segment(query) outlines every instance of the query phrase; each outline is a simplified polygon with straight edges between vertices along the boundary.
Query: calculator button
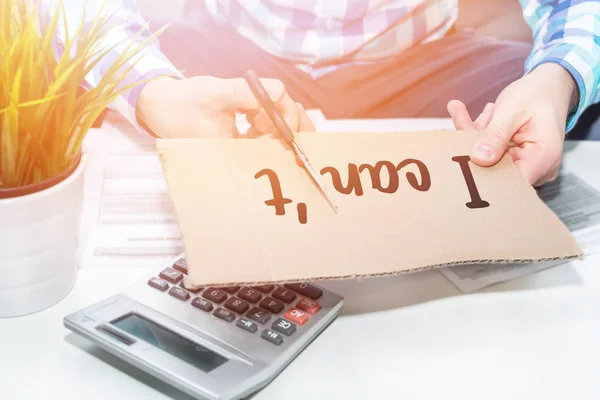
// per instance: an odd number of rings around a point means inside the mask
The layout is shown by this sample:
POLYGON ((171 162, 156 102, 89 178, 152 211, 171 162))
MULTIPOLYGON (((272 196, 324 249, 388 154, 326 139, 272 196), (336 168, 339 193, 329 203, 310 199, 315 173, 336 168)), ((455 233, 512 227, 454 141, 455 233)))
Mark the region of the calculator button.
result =
POLYGON ((276 314, 282 311, 285 306, 281 301, 274 299, 270 297, 266 297, 259 305, 266 310, 272 313, 276 314))
POLYGON ((286 289, 282 287, 279 287, 273 291, 271 295, 273 297, 276 299, 283 301, 286 303, 290 303, 294 301, 297 297, 295 293, 290 290, 286 289))
POLYGON ((160 272, 159 276, 167 281, 175 284, 179 282, 183 277, 183 275, 181 272, 169 267, 160 272))
POLYGON ((306 298, 301 299, 296 305, 296 309, 297 308, 308 313, 313 315, 317 313, 321 308, 321 305, 317 302, 313 300, 306 298))
POLYGON ((261 335, 262 338, 276 345, 281 345, 282 341, 283 343, 283 338, 281 334, 272 330, 268 329, 265 329, 261 335))
POLYGON ((236 297, 231 297, 225 302, 224 306, 229 309, 237 313, 244 313, 249 307, 249 303, 236 297))
POLYGON ((244 286, 237 294, 237 296, 251 303, 255 303, 261 300, 262 296, 259 291, 251 288, 245 287, 244 286))
POLYGON ((173 265, 173 268, 183 273, 184 274, 188 274, 188 267, 187 260, 184 258, 180 258, 180 259, 176 261, 173 265))
POLYGON ((153 287, 164 292, 165 291, 169 288, 169 287, 168 283, 164 280, 159 278, 153 277, 149 279, 148 284, 153 287))
POLYGON ((253 307, 246 315, 247 315, 247 317, 253 320, 262 324, 264 324, 270 320, 271 316, 271 314, 259 308, 255 307, 253 307))
POLYGON ((256 289, 265 294, 267 294, 271 292, 275 287, 274 285, 261 285, 259 286, 252 286, 253 289, 256 289))
POLYGON ((308 315, 305 312, 295 308, 291 308, 291 309, 287 311, 284 315, 285 319, 290 321, 299 325, 303 325, 308 319, 308 315))
POLYGON ((187 283, 186 285, 187 277, 180 282, 180 286, 190 292, 195 294, 199 293, 202 289, 202 287, 188 284, 187 283))
POLYGON ((282 318, 278 318, 277 320, 273 322, 272 327, 272 329, 277 331, 287 336, 290 336, 296 331, 297 327, 296 325, 282 318))
POLYGON ((232 312, 228 310, 226 310, 222 308, 217 308, 213 313, 213 315, 217 316, 219 318, 224 320, 228 322, 232 322, 235 318, 235 314, 232 312))
POLYGON ((240 286, 231 286, 227 287, 221 287, 221 289, 231 294, 233 294, 237 292, 240 288, 240 286))
POLYGON ((193 306, 207 312, 211 311, 213 308, 213 304, 206 300, 199 297, 196 297, 191 303, 193 306))
POLYGON ((217 303, 221 303, 222 302, 227 298, 227 294, 222 290, 214 288, 210 287, 212 288, 207 288, 202 295, 204 298, 208 299, 217 303))
POLYGON ((190 297, 190 293, 185 290, 179 287, 175 286, 174 286, 169 290, 169 294, 174 297, 180 300, 187 301, 190 297))
POLYGON ((235 325, 243 329, 252 333, 255 333, 258 329, 258 325, 254 322, 246 318, 240 318, 235 325))
POLYGON ((322 290, 314 286, 307 283, 296 283, 292 284, 286 284, 283 286, 313 300, 316 300, 322 296, 322 290))

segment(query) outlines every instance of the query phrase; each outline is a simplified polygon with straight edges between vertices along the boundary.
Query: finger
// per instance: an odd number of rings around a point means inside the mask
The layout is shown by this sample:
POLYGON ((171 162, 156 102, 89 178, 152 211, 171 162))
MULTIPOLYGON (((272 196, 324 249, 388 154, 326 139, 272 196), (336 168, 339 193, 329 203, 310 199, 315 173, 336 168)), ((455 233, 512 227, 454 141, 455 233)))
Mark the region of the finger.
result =
POLYGON ((515 162, 516 167, 518 168, 520 172, 529 183, 533 186, 539 186, 539 182, 541 178, 540 168, 534 163, 529 160, 519 160, 515 162))
POLYGON ((559 168, 556 168, 555 170, 548 174, 545 178, 543 184, 548 183, 553 181, 557 179, 559 174, 559 168))
POLYGON ((539 186, 543 181, 547 174, 551 173, 550 169, 554 162, 554 160, 550 160, 549 157, 545 157, 537 144, 533 143, 525 143, 519 147, 513 147, 508 150, 512 157, 515 165, 520 172, 529 183, 534 186, 539 186))
POLYGON ((490 122, 477 140, 471 152, 471 158, 474 163, 480 166, 491 166, 496 164, 504 155, 508 148, 511 139, 513 135, 517 130, 514 117, 515 113, 509 106, 500 107, 496 106, 490 122))
POLYGON ((296 103, 299 113, 299 120, 300 118, 298 132, 313 132, 316 130, 313 122, 308 115, 302 104, 298 103, 296 103))
POLYGON ((250 110, 245 112, 245 117, 247 122, 252 125, 254 124, 254 120, 259 113, 261 111, 257 110, 250 110))
POLYGON ((494 107, 495 107, 494 103, 488 103, 484 108, 484 109, 477 119, 474 121, 474 125, 477 130, 483 131, 488 125, 491 120, 493 113, 494 107))
POLYGON ((253 127, 264 134, 275 134, 276 131, 274 125, 264 109, 258 112, 252 122, 253 127))
POLYGON ((268 140, 275 139, 276 137, 272 135, 268 134, 261 134, 261 135, 257 137, 257 139, 261 140, 268 140))
POLYGON ((520 159, 520 155, 519 150, 522 149, 518 146, 511 146, 509 145, 507 152, 510 155, 513 160, 513 162, 515 162, 520 159))
MULTIPOLYGON (((290 99, 292 105, 286 104, 286 108, 282 115, 285 121, 294 133, 302 131, 310 132, 315 130, 314 125, 306 113, 303 107, 299 103, 295 103, 290 99)), ((260 131, 265 134, 269 134, 279 136, 279 134, 270 118, 264 110, 261 110, 253 120, 252 124, 260 131)))
MULTIPOLYGON (((236 78, 234 79, 216 79, 210 89, 213 93, 211 95, 217 105, 222 109, 238 109, 243 111, 254 110, 259 110, 261 106, 244 78, 236 78)), ((284 86, 281 81, 273 79, 260 79, 261 82, 272 101, 277 104, 281 101, 286 94, 284 86)))
POLYGON ((297 105, 287 93, 284 93, 283 97, 276 105, 277 109, 281 114, 284 120, 289 127, 291 131, 295 133, 299 131, 300 119, 300 114, 297 105))
MULTIPOLYGON (((547 169, 543 176, 537 179, 533 186, 538 187, 550 182, 554 181, 558 177, 562 156, 561 156, 547 169)), ((552 157, 548 157, 549 159, 552 157)))
POLYGON ((447 109, 451 117, 456 130, 476 130, 469 113, 465 105, 460 101, 456 100, 452 100, 447 104, 447 109))
POLYGON ((253 126, 251 126, 248 130, 244 136, 244 137, 249 138, 257 138, 261 137, 266 136, 266 134, 257 129, 253 126))
POLYGON ((533 184, 534 187, 540 187, 555 180, 558 176, 558 171, 554 172, 551 172, 546 175, 533 184))

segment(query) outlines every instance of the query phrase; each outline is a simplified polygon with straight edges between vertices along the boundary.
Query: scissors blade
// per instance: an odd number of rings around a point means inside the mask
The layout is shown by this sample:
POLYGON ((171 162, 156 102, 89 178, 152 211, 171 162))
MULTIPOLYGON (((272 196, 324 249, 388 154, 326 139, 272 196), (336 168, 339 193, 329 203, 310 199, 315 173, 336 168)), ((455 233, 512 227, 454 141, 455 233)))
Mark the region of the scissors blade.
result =
POLYGON ((295 142, 292 142, 292 146, 296 154, 299 158, 303 164, 305 168, 309 173, 317 185, 329 204, 337 214, 337 208, 332 202, 326 191, 325 187, 323 186, 316 173, 308 161, 306 156, 298 147, 295 142))

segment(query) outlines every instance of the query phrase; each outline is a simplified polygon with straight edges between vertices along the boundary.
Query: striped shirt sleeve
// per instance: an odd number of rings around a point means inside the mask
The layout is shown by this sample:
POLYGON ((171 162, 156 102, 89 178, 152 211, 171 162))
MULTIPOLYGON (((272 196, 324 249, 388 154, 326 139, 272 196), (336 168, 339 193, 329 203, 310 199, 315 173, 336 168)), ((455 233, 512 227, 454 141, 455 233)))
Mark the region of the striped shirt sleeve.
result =
POLYGON ((600 35, 600 1, 596 0, 520 0, 523 8, 525 19, 532 29, 534 42, 533 50, 526 62, 525 69, 526 74, 542 63, 551 62, 556 63, 564 67, 573 77, 579 90, 579 103, 577 109, 569 118, 567 122, 567 132, 571 130, 577 122, 583 112, 591 105, 600 101, 600 35))
MULTIPOLYGON (((110 16, 109 23, 111 27, 102 38, 100 44, 101 48, 107 48, 120 43, 97 64, 86 78, 86 84, 93 86, 98 82, 118 56, 133 42, 135 46, 144 42, 148 42, 133 59, 141 58, 134 67, 126 76, 119 87, 148 80, 160 76, 172 76, 178 78, 183 78, 182 74, 177 70, 160 50, 157 41, 147 41, 152 34, 136 6, 134 0, 63 0, 65 15, 70 34, 75 31, 81 23, 82 16, 85 16, 85 23, 89 24, 94 17, 98 16, 100 12, 110 16), (144 31, 142 35, 138 35, 140 31, 144 31)), ((140 84, 126 91, 111 104, 112 108, 121 114, 137 129, 142 132, 149 133, 138 123, 135 112, 138 98, 144 84, 140 84)), ((44 0, 45 6, 53 10, 57 3, 53 0, 44 0)), ((65 33, 61 30, 57 45, 59 46, 65 33)))

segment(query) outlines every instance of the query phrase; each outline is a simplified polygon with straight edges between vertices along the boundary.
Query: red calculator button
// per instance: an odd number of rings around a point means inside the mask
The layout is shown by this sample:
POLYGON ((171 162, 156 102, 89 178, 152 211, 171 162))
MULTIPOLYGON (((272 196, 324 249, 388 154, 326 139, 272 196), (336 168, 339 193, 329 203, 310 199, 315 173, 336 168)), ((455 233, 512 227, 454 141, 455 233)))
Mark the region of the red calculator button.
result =
POLYGON ((291 322, 295 323, 299 325, 303 325, 309 318, 306 312, 300 310, 296 308, 292 308, 284 314, 284 318, 291 322))
POLYGON ((312 315, 316 314, 321 308, 321 305, 317 302, 306 298, 301 299, 296 305, 297 308, 308 313, 312 315))

